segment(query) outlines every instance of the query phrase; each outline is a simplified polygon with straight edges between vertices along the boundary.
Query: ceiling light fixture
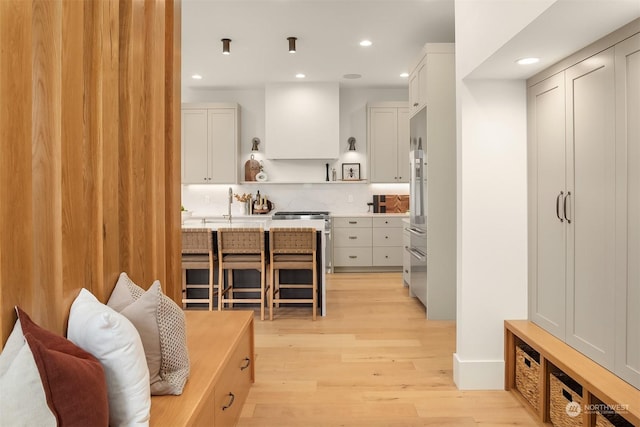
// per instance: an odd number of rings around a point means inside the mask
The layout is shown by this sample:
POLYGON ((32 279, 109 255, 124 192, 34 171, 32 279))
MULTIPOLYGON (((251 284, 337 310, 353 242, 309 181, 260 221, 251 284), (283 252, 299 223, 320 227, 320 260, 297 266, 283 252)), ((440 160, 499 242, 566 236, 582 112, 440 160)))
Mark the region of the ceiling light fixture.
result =
POLYGON ((537 63, 541 59, 534 57, 525 57, 527 58, 523 58, 516 60, 516 63, 520 65, 528 65, 537 63))
POLYGON ((297 38, 295 37, 289 37, 287 38, 289 47, 288 49, 289 53, 296 53, 296 42, 297 38))
POLYGON ((359 44, 364 47, 368 47, 372 45, 372 42, 369 40, 362 40, 359 44))
POLYGON ((202 76, 198 74, 195 74, 191 76, 193 80, 194 79, 197 80, 201 80, 202 78, 202 76))
POLYGON ((221 39, 223 45, 223 49, 222 53, 225 55, 229 55, 230 53, 230 45, 231 39, 226 38, 222 38, 224 39, 221 39))
POLYGON ((305 78, 307 76, 303 73, 297 73, 295 76, 296 78, 301 79, 305 78))
POLYGON ((405 72, 404 72, 400 74, 400 77, 403 78, 407 78, 409 75, 409 73, 405 72))

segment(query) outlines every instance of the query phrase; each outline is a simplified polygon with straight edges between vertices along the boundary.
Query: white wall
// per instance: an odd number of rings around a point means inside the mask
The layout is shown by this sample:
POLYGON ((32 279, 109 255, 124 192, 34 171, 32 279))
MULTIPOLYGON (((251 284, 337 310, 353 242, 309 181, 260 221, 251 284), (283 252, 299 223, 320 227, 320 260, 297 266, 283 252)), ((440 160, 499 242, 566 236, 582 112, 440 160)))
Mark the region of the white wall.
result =
POLYGON ((537 16, 552 2, 541 0, 518 1, 472 0, 455 0, 456 26, 457 134, 458 162, 457 348, 454 357, 454 381, 460 389, 500 389, 504 388, 503 319, 527 318, 527 248, 526 94, 524 80, 464 80, 466 76, 537 16))
MULTIPOLYGON (((264 163, 264 169, 271 181, 283 181, 301 184, 241 184, 232 186, 236 193, 254 193, 258 190, 270 197, 278 209, 289 210, 300 209, 329 210, 333 212, 358 213, 367 211, 367 202, 371 202, 373 194, 409 194, 408 184, 311 184, 324 181, 326 176, 325 160, 269 160, 264 157, 265 135, 265 100, 263 88, 252 88, 236 90, 204 89, 193 89, 185 88, 182 94, 183 102, 237 102, 240 106, 240 177, 244 177, 244 163, 251 157, 251 140, 255 137, 261 138, 260 151, 253 156, 264 163)), ((366 127, 366 106, 369 102, 392 101, 407 101, 409 88, 354 88, 340 90, 340 158, 329 162, 331 168, 336 168, 340 180, 340 163, 361 163, 361 177, 368 178, 366 127), (347 139, 352 136, 356 138, 356 152, 348 152, 347 139)), ((182 201, 185 208, 202 215, 219 215, 227 211, 226 196, 229 186, 209 185, 190 185, 182 187, 182 201)), ((232 207, 237 215, 241 211, 241 205, 236 203, 232 207)))

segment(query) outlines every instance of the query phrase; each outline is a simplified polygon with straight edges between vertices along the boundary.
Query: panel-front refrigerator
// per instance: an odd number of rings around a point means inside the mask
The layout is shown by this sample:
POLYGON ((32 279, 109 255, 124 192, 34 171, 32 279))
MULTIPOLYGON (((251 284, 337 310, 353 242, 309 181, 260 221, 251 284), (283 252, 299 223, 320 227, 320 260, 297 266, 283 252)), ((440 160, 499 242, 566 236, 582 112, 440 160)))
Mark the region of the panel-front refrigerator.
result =
POLYGON ((410 233, 410 245, 408 249, 411 256, 410 287, 411 294, 416 297, 427 307, 427 205, 428 201, 427 186, 427 152, 426 129, 427 123, 426 118, 427 112, 425 107, 410 119, 410 141, 411 147, 410 156, 411 168, 410 191, 410 225, 407 231, 410 233))

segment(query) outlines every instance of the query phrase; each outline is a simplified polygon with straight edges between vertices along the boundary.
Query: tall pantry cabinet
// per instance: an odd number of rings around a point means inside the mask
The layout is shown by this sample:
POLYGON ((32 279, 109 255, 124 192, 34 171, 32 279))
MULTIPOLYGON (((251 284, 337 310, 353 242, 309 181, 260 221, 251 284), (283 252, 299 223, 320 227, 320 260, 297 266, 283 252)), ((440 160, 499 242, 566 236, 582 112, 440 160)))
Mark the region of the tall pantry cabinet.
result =
POLYGON ((609 36, 528 81, 529 180, 529 313, 531 320, 635 386, 640 387, 640 189, 640 62, 640 34, 628 37, 638 30, 639 20, 621 29, 617 39, 609 36))

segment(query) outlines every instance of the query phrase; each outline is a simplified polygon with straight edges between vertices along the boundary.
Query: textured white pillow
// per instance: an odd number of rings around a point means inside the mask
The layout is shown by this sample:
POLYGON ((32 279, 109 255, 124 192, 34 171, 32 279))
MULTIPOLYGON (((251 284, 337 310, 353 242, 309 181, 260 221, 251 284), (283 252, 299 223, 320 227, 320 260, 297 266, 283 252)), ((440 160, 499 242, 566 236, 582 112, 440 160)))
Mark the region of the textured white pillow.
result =
POLYGON ((186 340, 186 329, 184 311, 161 291, 160 282, 156 280, 146 292, 122 272, 108 302, 108 306, 119 312, 130 320, 139 332, 144 348, 149 369, 151 391, 152 395, 181 394, 189 375, 189 361, 186 340))
POLYGON ((24 338, 19 318, 0 355, 0 425, 15 426, 50 426, 55 427, 57 424, 55 416, 47 405, 45 392, 37 366, 32 353, 24 338))
POLYGON ((110 422, 110 426, 149 426, 151 403, 149 381, 149 373, 141 340, 137 330, 127 318, 101 303, 86 288, 82 290, 71 306, 68 328, 68 338, 74 343, 97 358, 104 367, 108 391, 110 422))

